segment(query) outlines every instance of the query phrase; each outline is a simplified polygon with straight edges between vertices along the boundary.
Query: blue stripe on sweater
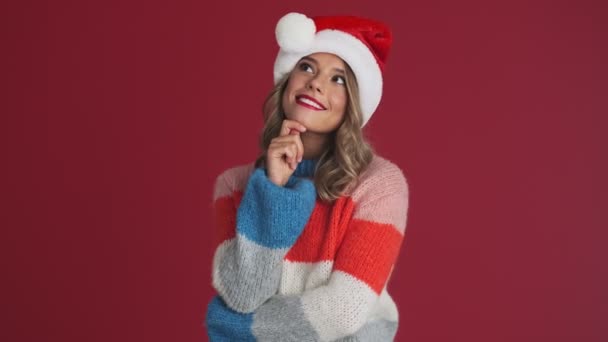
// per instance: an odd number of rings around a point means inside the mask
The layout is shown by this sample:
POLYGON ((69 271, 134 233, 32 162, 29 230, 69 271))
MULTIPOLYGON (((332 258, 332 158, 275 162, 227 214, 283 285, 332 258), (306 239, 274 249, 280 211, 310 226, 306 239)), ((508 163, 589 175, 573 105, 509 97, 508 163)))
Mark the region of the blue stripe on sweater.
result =
MULTIPOLYGON (((245 236, 249 239, 263 246, 270 248, 283 248, 292 246, 300 235, 306 224, 314 208, 316 200, 316 191, 313 183, 310 179, 302 178, 292 175, 285 187, 277 186, 268 179, 264 169, 258 167, 252 174, 248 181, 244 196, 238 209, 236 220, 237 232, 245 236)), ((298 169, 310 172, 310 165, 312 161, 306 160, 299 164, 298 169)))
POLYGON ((206 325, 209 338, 211 342, 232 342, 234 341, 255 342, 256 340, 252 333, 251 327, 253 320, 253 313, 243 314, 230 309, 219 296, 215 296, 209 304, 206 319, 206 325))

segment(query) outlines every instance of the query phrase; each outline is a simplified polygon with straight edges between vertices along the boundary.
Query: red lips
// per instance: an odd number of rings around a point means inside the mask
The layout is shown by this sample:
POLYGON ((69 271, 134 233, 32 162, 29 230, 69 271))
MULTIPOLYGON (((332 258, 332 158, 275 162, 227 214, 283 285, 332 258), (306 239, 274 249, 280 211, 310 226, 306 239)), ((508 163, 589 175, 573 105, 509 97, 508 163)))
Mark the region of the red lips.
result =
POLYGON ((326 110, 326 107, 324 106, 318 101, 312 97, 307 95, 300 95, 296 96, 296 103, 299 103, 298 104, 314 110, 326 110))

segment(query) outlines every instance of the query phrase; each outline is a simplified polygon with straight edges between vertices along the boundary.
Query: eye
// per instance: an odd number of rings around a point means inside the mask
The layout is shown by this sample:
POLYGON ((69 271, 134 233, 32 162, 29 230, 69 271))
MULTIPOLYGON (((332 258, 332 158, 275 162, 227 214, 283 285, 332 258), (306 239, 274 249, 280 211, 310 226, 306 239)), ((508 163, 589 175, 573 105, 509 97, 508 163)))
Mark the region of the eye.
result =
POLYGON ((345 78, 342 76, 334 76, 333 79, 333 81, 339 84, 343 85, 347 82, 345 82, 345 78))
POLYGON ((299 65, 299 69, 306 72, 312 72, 314 71, 312 67, 311 67, 309 63, 303 62, 299 65))

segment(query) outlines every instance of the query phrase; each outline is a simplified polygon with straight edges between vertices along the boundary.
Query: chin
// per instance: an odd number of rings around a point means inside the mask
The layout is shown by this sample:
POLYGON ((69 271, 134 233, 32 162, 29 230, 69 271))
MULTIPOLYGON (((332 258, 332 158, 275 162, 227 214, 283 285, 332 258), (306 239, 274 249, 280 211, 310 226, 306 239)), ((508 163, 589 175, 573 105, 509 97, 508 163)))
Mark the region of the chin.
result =
POLYGON ((314 112, 305 110, 304 111, 300 110, 295 110, 291 112, 293 114, 286 114, 286 118, 290 120, 296 121, 303 125, 308 129, 309 127, 310 129, 309 124, 311 124, 311 116, 316 114, 314 112))
POLYGON ((290 119, 298 122, 301 124, 306 127, 307 131, 315 131, 315 123, 310 121, 305 118, 300 118, 296 117, 292 119, 290 119))

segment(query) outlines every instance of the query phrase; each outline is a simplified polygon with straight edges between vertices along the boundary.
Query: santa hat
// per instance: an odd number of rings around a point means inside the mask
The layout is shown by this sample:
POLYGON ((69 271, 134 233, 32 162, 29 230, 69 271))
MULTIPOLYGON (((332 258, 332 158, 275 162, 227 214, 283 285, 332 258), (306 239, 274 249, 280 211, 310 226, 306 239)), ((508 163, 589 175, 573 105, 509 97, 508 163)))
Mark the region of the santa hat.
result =
POLYGON ((391 33, 387 26, 382 23, 363 18, 350 16, 329 16, 309 18, 299 13, 289 13, 281 18, 276 25, 276 38, 280 48, 274 66, 274 78, 275 84, 286 74, 290 72, 302 57, 319 52, 323 52, 335 54, 346 62, 354 72, 358 84, 363 120, 362 127, 366 124, 378 106, 381 98, 383 82, 382 74, 392 39, 391 33))

